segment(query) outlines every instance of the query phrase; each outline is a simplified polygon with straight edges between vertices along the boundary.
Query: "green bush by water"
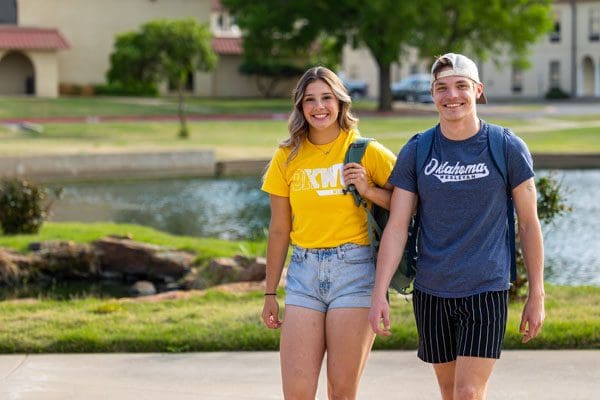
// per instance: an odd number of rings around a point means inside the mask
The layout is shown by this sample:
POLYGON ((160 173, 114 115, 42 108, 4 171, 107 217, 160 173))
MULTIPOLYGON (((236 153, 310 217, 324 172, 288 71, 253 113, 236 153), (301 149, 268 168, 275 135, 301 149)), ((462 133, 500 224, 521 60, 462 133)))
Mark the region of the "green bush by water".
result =
POLYGON ((47 215, 46 209, 43 204, 48 194, 45 188, 39 185, 20 179, 5 179, 0 184, 0 225, 4 234, 15 234, 24 233, 26 234, 37 233, 45 220, 47 215))

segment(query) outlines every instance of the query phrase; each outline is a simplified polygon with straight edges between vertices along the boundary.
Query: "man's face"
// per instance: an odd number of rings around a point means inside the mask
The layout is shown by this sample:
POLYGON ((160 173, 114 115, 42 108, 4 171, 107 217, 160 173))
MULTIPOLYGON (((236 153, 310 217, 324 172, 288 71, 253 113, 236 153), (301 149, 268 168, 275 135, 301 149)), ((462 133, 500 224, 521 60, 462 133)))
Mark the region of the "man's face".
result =
MULTIPOLYGON (((440 118, 448 121, 456 121, 466 117, 476 115, 476 101, 483 92, 483 85, 475 82, 468 78, 460 76, 448 76, 435 80, 432 86, 432 96, 437 109, 440 115, 440 118)), ((450 67, 441 70, 451 69, 450 67)))

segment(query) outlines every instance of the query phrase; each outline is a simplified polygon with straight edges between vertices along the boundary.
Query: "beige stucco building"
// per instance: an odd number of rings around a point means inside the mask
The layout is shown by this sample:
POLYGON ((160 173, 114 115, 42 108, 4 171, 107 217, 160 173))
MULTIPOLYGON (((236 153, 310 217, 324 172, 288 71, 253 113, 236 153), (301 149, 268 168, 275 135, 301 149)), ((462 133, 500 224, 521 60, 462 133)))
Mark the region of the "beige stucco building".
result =
POLYGON ((553 8, 555 21, 554 30, 548 35, 540 39, 532 48, 530 69, 520 70, 509 67, 498 69, 491 63, 484 63, 483 68, 483 78, 490 96, 501 98, 542 98, 550 89, 557 88, 574 97, 585 98, 600 97, 600 1, 579 0, 573 1, 565 0, 556 2, 553 8))
POLYGON ((210 14, 210 1, 186 0, 18 0, 18 25, 22 27, 41 27, 58 29, 70 44, 70 49, 57 53, 60 82, 79 84, 100 84, 105 82, 105 75, 109 67, 109 55, 112 51, 116 34, 138 29, 143 23, 156 18, 185 18, 193 15, 202 23, 208 23, 210 14))
POLYGON ((217 0, 0 0, 0 94, 29 94, 51 97, 59 96, 59 87, 72 85, 85 86, 105 83, 106 74, 110 66, 110 56, 116 36, 120 33, 137 30, 145 22, 156 19, 179 19, 193 17, 201 23, 210 25, 214 36, 213 47, 219 57, 217 69, 211 73, 197 73, 193 78, 189 88, 192 93, 199 96, 234 97, 259 96, 258 90, 252 78, 238 73, 242 51, 240 33, 230 17, 217 0), (46 32, 46 42, 50 36, 61 39, 62 43, 48 47, 24 46, 23 43, 32 42, 31 34, 34 30, 46 32), (7 31, 18 34, 8 41, 7 31))
MULTIPOLYGON (((109 59, 115 38, 119 33, 136 30, 145 22, 161 18, 173 19, 193 17, 201 23, 209 24, 214 35, 213 46, 219 57, 217 69, 210 73, 196 73, 190 83, 190 92, 197 96, 218 97, 247 97, 260 96, 255 79, 238 73, 242 58, 241 33, 230 16, 216 0, 0 0, 0 94, 33 94, 39 96, 54 97, 59 95, 59 87, 72 85, 85 86, 105 83, 105 77, 110 65, 109 59)), ((553 8, 556 22, 554 32, 541 38, 531 49, 531 68, 524 70, 512 69, 507 60, 501 69, 491 62, 479 64, 489 98, 529 99, 542 97, 552 88, 559 88, 574 97, 600 97, 600 0, 556 0, 553 8)), ((349 78, 366 80, 369 85, 369 97, 378 96, 378 72, 376 64, 367 49, 345 48, 341 68, 349 78)), ((413 73, 428 71, 428 65, 418 59, 415 51, 403 56, 401 64, 392 66, 391 79, 394 83, 413 73)), ((279 94, 289 95, 293 84, 290 80, 280 87, 279 94)))
POLYGON ((0 94, 36 94, 40 96, 55 97, 57 93, 58 71, 58 52, 69 48, 68 44, 56 29, 24 28, 0 25, 0 94), (19 46, 18 50, 13 48, 19 46), (35 77, 42 77, 40 80, 35 77))

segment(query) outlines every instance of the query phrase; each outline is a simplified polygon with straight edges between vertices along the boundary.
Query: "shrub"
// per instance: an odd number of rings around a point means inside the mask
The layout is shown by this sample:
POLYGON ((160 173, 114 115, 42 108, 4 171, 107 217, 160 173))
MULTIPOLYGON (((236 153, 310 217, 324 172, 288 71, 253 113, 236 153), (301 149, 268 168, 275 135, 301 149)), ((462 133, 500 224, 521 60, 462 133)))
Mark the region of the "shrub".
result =
MULTIPOLYGON (((38 232, 47 216, 50 205, 45 206, 48 195, 48 190, 41 186, 19 179, 8 179, 0 182, 0 226, 5 234, 34 233, 38 232)), ((57 190, 56 194, 57 198, 59 194, 57 190)))
POLYGON ((571 211, 571 207, 565 202, 565 195, 561 192, 562 188, 560 184, 553 175, 539 177, 536 183, 538 191, 537 209, 539 218, 542 223, 550 224, 557 217, 571 211))
POLYGON ((82 91, 82 86, 78 84, 71 83, 65 82, 60 82, 59 87, 59 94, 62 95, 66 95, 77 96, 81 95, 82 91))
POLYGON ((62 96, 94 96, 94 86, 90 84, 85 84, 83 85, 65 82, 61 82, 59 85, 59 94, 62 96))
MULTIPOLYGON (((536 185, 538 194, 537 205, 538 216, 542 224, 549 224, 553 222, 555 218, 571 211, 571 207, 566 203, 566 199, 561 186, 553 175, 539 177, 536 181, 536 185)), ((510 298, 514 300, 522 298, 525 294, 525 289, 527 288, 528 282, 523 255, 519 245, 517 245, 517 277, 510 290, 510 298)))
POLYGON ((94 89, 93 85, 89 84, 88 84, 81 86, 81 96, 87 96, 85 97, 93 96, 94 94, 94 89))
POLYGON ((119 82, 115 82, 103 85, 95 85, 93 88, 93 93, 97 95, 120 96, 150 96, 154 97, 159 94, 156 85, 151 83, 134 83, 126 84, 119 82))
POLYGON ((554 87, 554 88, 549 89, 545 96, 547 100, 548 99, 550 100, 559 99, 566 99, 570 97, 570 95, 558 87, 554 87))

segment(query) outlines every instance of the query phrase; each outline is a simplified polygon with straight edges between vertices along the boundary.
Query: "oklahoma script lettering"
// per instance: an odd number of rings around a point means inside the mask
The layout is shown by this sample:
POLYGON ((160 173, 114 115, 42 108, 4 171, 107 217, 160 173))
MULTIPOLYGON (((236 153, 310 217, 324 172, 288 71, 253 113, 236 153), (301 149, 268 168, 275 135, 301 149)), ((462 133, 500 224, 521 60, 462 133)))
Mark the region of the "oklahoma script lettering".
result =
POLYGON ((489 175, 489 169, 485 163, 470 164, 464 165, 458 161, 452 165, 447 161, 441 162, 433 157, 424 170, 425 175, 433 175, 439 179, 443 183, 479 179, 489 175))

